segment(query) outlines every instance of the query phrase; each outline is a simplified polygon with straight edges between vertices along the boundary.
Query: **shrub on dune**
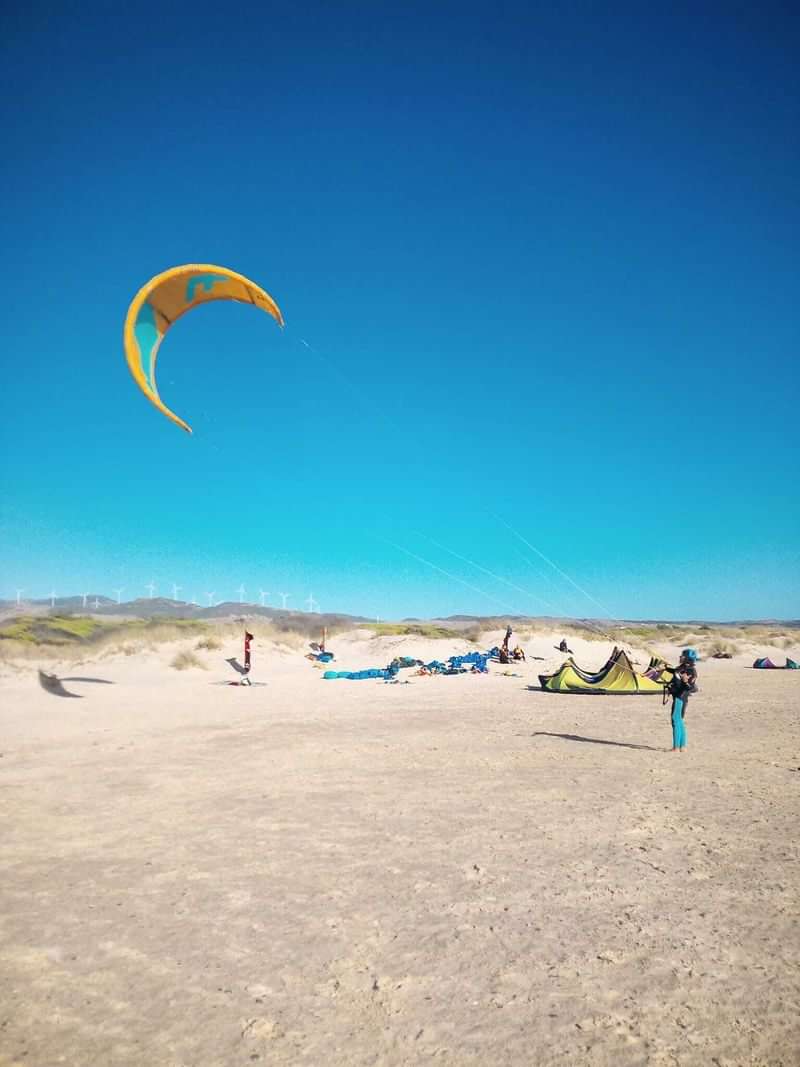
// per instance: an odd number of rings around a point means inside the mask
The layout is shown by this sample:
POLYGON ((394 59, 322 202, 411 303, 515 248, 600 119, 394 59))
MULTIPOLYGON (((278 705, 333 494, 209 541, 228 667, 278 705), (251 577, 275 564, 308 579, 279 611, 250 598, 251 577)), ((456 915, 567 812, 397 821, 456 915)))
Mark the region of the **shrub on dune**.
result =
POLYGON ((171 662, 171 667, 177 670, 184 670, 194 668, 205 669, 205 666, 199 658, 191 651, 185 650, 178 653, 171 662))
POLYGON ((211 636, 201 639, 195 646, 196 650, 200 651, 204 650, 209 651, 215 651, 222 648, 222 642, 215 637, 211 636))

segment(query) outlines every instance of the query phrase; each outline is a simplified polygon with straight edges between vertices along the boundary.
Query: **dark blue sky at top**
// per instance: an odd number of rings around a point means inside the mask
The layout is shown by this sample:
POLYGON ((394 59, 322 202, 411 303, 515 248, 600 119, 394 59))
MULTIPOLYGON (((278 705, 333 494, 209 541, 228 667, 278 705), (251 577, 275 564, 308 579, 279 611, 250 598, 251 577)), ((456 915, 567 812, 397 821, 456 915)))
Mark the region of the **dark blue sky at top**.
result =
POLYGON ((4 301, 0 596, 126 588, 125 597, 144 595, 144 582, 230 599, 236 586, 292 593, 296 605, 312 591, 323 608, 388 615, 507 611, 598 615, 600 610, 510 532, 499 515, 617 617, 797 617, 800 588, 797 418, 800 23, 788 4, 733 11, 705 4, 672 11, 597 6, 304 4, 226 6, 200 4, 162 11, 89 6, 80 14, 33 4, 2 16, 4 301), (120 332, 129 300, 151 274, 184 262, 221 263, 262 283, 284 310, 286 331, 252 309, 227 303, 201 308, 176 324, 161 348, 158 379, 163 398, 196 429, 190 439, 139 394, 124 364, 120 332))

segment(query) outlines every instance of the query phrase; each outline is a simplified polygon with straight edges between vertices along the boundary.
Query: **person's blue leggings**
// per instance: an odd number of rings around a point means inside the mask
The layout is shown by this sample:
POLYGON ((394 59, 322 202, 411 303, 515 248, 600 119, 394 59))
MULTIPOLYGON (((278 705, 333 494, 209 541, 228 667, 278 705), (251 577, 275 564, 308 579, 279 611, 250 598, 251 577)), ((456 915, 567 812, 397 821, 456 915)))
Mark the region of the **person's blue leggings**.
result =
POLYGON ((673 748, 683 749, 686 745, 686 732, 685 723, 683 718, 684 702, 682 699, 674 698, 671 718, 673 734, 673 748))

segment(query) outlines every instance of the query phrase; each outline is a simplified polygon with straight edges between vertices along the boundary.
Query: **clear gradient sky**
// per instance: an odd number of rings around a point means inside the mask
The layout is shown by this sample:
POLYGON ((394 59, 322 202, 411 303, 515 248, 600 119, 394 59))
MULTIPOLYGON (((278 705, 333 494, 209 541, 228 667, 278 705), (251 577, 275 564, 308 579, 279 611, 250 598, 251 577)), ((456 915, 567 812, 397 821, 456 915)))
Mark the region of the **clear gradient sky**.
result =
POLYGON ((506 612, 584 615, 638 618, 800 617, 800 521, 798 411, 800 156, 800 22, 794 5, 697 5, 653 12, 649 5, 412 3, 184 4, 150 17, 140 8, 109 4, 74 12, 34 2, 2 15, 3 245, 0 597, 125 589, 124 599, 142 596, 151 579, 162 593, 234 599, 236 586, 292 593, 295 607, 312 591, 323 609, 390 616, 506 612), (250 307, 216 303, 176 323, 159 355, 159 385, 164 401, 195 427, 191 438, 158 413, 137 390, 123 361, 122 325, 129 300, 150 275, 183 262, 217 262, 249 275, 273 294, 288 321, 285 331, 250 307), (585 597, 510 532, 500 516, 595 599, 585 597))

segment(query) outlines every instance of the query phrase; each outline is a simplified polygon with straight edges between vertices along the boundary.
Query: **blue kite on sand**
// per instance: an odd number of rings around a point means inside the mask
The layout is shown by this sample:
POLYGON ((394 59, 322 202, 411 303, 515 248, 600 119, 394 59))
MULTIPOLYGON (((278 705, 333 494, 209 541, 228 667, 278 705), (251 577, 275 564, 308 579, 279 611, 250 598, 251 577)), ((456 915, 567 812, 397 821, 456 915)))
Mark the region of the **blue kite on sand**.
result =
POLYGON ((339 671, 327 670, 322 677, 327 680, 343 679, 352 680, 381 679, 391 682, 401 669, 417 667, 420 673, 450 675, 465 673, 488 673, 488 663, 496 649, 484 653, 474 652, 459 656, 451 656, 446 663, 436 660, 426 663, 421 660, 410 657, 397 657, 385 668, 374 668, 357 671, 339 671))

